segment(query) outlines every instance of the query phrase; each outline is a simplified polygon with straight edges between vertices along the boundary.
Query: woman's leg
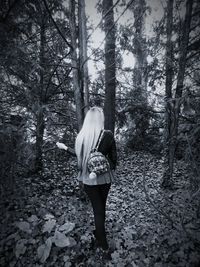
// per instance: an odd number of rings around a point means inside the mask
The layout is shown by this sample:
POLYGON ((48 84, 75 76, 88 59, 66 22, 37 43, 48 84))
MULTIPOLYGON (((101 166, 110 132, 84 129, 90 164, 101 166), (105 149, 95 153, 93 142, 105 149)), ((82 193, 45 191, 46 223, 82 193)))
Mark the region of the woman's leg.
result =
MULTIPOLYGON (((98 185, 99 189, 100 196, 104 207, 104 224, 105 226, 106 212, 106 202, 107 198, 111 185, 111 183, 107 184, 98 185)), ((96 230, 95 233, 96 235, 96 230)))
POLYGON ((91 202, 93 208, 95 225, 96 231, 95 230, 95 235, 97 239, 99 244, 103 249, 107 249, 108 247, 105 230, 105 209, 106 201, 110 186, 106 185, 91 185, 93 186, 88 185, 84 185, 85 190, 91 202))
POLYGON ((110 183, 108 184, 106 184, 100 185, 100 192, 102 200, 103 201, 105 214, 106 214, 106 203, 108 195, 111 185, 110 183))

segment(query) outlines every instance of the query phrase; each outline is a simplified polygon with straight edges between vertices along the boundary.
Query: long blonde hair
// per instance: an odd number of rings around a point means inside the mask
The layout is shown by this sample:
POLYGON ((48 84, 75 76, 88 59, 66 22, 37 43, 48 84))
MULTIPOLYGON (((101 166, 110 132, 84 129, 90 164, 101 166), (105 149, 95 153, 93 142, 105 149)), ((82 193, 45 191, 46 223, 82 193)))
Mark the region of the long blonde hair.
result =
POLYGON ((98 140, 99 135, 102 129, 104 129, 104 114, 102 108, 98 107, 93 107, 88 110, 88 111, 85 117, 82 128, 77 136, 75 143, 75 151, 77 156, 78 162, 78 166, 82 168, 85 168, 90 151, 94 148, 98 140))

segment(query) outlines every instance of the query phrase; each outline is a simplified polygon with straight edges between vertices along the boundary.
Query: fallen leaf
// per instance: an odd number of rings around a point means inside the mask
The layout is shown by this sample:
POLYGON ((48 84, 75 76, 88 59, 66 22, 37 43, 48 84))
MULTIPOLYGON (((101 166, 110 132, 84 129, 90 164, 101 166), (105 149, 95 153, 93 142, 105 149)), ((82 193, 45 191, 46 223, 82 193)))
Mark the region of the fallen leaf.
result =
POLYGON ((54 216, 51 214, 47 214, 44 216, 44 220, 54 219, 54 216))
POLYGON ((33 223, 37 223, 39 220, 39 218, 35 215, 31 215, 27 220, 29 221, 27 222, 33 223))
POLYGON ((18 258, 26 252, 27 247, 25 246, 27 243, 27 239, 22 239, 18 240, 18 241, 15 248, 15 252, 16 258, 18 258))
POLYGON ((71 262, 65 262, 65 263, 64 267, 71 267, 72 266, 71 262))
POLYGON ((24 221, 20 222, 17 222, 16 225, 21 231, 22 229, 22 231, 30 234, 32 231, 30 228, 30 224, 28 222, 24 221))
POLYGON ((47 221, 46 221, 43 227, 43 232, 42 230, 43 233, 46 232, 50 233, 56 224, 56 220, 55 219, 51 219, 47 221))
POLYGON ((49 257, 52 245, 52 237, 49 237, 45 242, 45 244, 39 246, 37 250, 37 254, 39 259, 41 263, 44 263, 47 259, 49 257))
POLYGON ((72 247, 76 245, 77 243, 74 238, 70 237, 69 236, 70 247, 72 247))
POLYGON ((70 241, 69 237, 66 237, 65 234, 62 233, 57 230, 56 230, 53 238, 54 242, 57 247, 63 247, 70 246, 70 241))
POLYGON ((70 222, 66 222, 66 223, 59 227, 59 231, 65 233, 66 234, 70 232, 74 229, 75 225, 75 224, 70 222))

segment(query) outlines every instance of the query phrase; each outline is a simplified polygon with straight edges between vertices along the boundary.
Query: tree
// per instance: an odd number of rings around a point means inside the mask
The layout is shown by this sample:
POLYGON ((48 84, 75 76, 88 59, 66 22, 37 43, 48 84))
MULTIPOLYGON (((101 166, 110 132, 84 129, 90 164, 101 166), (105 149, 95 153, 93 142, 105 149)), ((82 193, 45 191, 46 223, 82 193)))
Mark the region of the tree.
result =
MULTIPOLYGON (((120 41, 121 50, 131 55, 132 54, 134 58, 134 65, 129 68, 120 69, 118 77, 125 77, 124 81, 121 87, 121 95, 125 97, 127 101, 123 101, 120 113, 122 116, 122 112, 128 119, 122 121, 127 121, 126 126, 129 129, 125 132, 130 136, 127 138, 128 144, 130 147, 138 149, 145 149, 147 145, 148 133, 150 121, 153 117, 153 108, 149 105, 147 89, 149 77, 149 70, 150 68, 147 63, 147 56, 149 52, 149 42, 147 43, 147 39, 145 33, 145 20, 148 7, 145 0, 139 1, 135 0, 131 5, 126 5, 133 15, 131 20, 127 21, 127 25, 120 25, 120 36, 118 37, 120 41)), ((121 98, 121 96, 117 92, 117 96, 121 98)))
POLYGON ((77 51, 77 28, 75 12, 75 0, 70 0, 69 3, 69 22, 70 26, 71 42, 73 48, 72 55, 72 59, 73 77, 74 95, 76 106, 77 122, 78 126, 78 130, 80 130, 83 122, 84 116, 84 106, 83 89, 81 86, 81 82, 79 72, 80 68, 78 60, 77 51))
POLYGON ((105 128, 110 130, 114 133, 115 123, 115 105, 116 85, 116 68, 115 45, 115 40, 116 36, 115 35, 116 31, 114 23, 114 12, 112 7, 113 5, 113 1, 111 0, 103 0, 103 8, 104 26, 105 36, 106 34, 105 43, 105 100, 104 104, 105 124, 105 128))
POLYGON ((134 16, 134 24, 133 26, 135 30, 134 32, 133 45, 132 53, 134 54, 135 58, 135 64, 133 72, 133 96, 136 106, 138 106, 137 112, 137 116, 135 116, 136 132, 136 137, 142 140, 140 142, 144 142, 145 137, 149 122, 148 121, 148 116, 146 116, 147 102, 148 101, 147 96, 147 70, 146 47, 146 40, 144 36, 145 15, 146 9, 146 4, 145 0, 136 0, 132 8, 134 16), (143 106, 143 108, 140 107, 143 106))
POLYGON ((44 116, 44 106, 43 108, 44 102, 44 86, 45 78, 44 76, 46 68, 45 56, 46 40, 46 27, 44 18, 44 14, 42 14, 40 24, 40 37, 39 58, 39 63, 40 67, 39 76, 39 85, 37 89, 38 91, 37 96, 37 101, 36 122, 36 150, 35 167, 35 171, 39 171, 43 169, 42 153, 43 141, 44 131, 45 127, 44 116))
MULTIPOLYGON (((63 102, 67 106, 66 96, 68 95, 68 89, 67 85, 71 83, 69 75, 71 70, 70 59, 63 61, 69 54, 69 49, 68 42, 63 41, 51 19, 52 15, 62 10, 62 6, 59 2, 49 1, 49 6, 52 14, 47 13, 47 7, 43 2, 33 1, 28 4, 20 0, 10 12, 11 16, 6 17, 8 25, 12 25, 12 31, 8 31, 5 26, 4 36, 2 41, 8 43, 7 49, 3 48, 5 53, 1 54, 1 71, 0 76, 4 92, 2 102, 9 103, 10 107, 21 115, 26 116, 28 120, 29 130, 31 132, 30 137, 35 139, 35 171, 42 170, 42 158, 44 142, 44 132, 46 129, 46 123, 49 124, 49 120, 52 119, 50 113, 55 111, 54 105, 60 98, 61 94, 63 97, 63 102)), ((58 18, 57 22, 60 28, 67 28, 67 24, 63 20, 58 18)))
POLYGON ((166 68, 165 72, 166 72, 165 93, 165 163, 164 161, 165 172, 163 178, 163 185, 166 184, 171 184, 170 180, 172 176, 172 167, 173 163, 172 160, 173 158, 170 152, 169 148, 172 146, 171 143, 170 135, 171 131, 171 120, 172 114, 171 116, 172 111, 171 109, 172 91, 173 69, 173 45, 172 41, 173 21, 173 8, 174 0, 168 0, 167 7, 167 22, 166 29, 167 33, 166 52, 166 68))
POLYGON ((78 3, 78 15, 79 35, 79 55, 80 73, 81 91, 83 92, 84 96, 84 109, 85 113, 86 113, 89 107, 89 88, 88 81, 89 83, 88 74, 88 66, 87 61, 88 63, 87 52, 87 32, 86 23, 85 4, 85 0, 79 0, 78 3))
MULTIPOLYGON (((171 37, 170 33, 171 29, 171 25, 168 25, 167 30, 168 28, 169 34, 168 39, 170 47, 170 52, 169 50, 167 56, 171 57, 166 61, 167 65, 167 69, 166 92, 168 100, 168 107, 170 104, 170 112, 165 111, 168 112, 167 117, 170 117, 167 120, 168 128, 167 132, 168 136, 167 138, 168 142, 167 156, 168 166, 164 173, 162 185, 166 187, 170 187, 172 182, 173 166, 175 154, 176 144, 177 146, 178 127, 179 123, 180 107, 182 103, 183 84, 185 76, 186 65, 187 59, 187 54, 189 42, 189 37, 192 14, 193 0, 187 0, 186 5, 186 12, 181 34, 181 41, 179 49, 180 51, 179 57, 178 66, 177 82, 175 92, 175 96, 173 99, 170 91, 170 87, 172 82, 171 71, 172 58, 171 55, 171 37)), ((173 1, 169 0, 168 8, 170 9, 170 17, 173 9, 173 1)), ((171 20, 167 23, 171 24, 171 20)))

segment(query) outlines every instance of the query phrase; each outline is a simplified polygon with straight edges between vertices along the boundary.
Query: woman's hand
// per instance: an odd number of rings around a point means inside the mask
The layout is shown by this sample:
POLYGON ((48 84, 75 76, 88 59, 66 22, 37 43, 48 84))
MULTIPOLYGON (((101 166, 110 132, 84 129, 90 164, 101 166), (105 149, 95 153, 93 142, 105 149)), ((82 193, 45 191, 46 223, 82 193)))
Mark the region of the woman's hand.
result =
POLYGON ((69 150, 68 149, 68 148, 65 144, 58 142, 56 144, 59 149, 69 150))

